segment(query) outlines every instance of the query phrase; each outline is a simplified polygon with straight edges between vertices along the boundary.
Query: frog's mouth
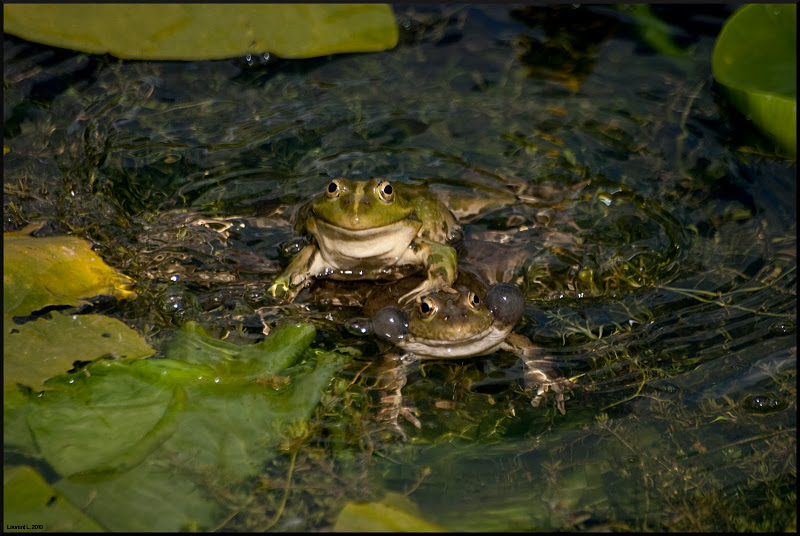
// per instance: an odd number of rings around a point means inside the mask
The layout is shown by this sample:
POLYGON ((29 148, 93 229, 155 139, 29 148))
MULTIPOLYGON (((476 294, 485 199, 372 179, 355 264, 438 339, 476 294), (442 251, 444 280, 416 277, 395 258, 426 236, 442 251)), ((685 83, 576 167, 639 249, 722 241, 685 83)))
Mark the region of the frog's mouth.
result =
POLYGON ((403 349, 418 356, 447 359, 453 359, 485 355, 493 352, 500 347, 511 329, 501 329, 495 326, 490 326, 489 328, 465 338, 454 340, 429 339, 416 336, 410 337, 404 341, 400 340, 395 342, 403 349))
POLYGON ((378 234, 383 236, 395 234, 405 229, 414 226, 409 226, 405 218, 394 222, 377 226, 365 227, 361 227, 357 224, 350 226, 344 226, 340 224, 334 224, 318 218, 315 223, 320 233, 343 238, 350 237, 357 238, 369 237, 378 234))
POLYGON ((348 267, 353 263, 371 259, 388 264, 394 264, 402 257, 417 234, 417 229, 403 221, 368 229, 350 229, 317 220, 314 235, 320 248, 327 259, 334 265, 348 267))

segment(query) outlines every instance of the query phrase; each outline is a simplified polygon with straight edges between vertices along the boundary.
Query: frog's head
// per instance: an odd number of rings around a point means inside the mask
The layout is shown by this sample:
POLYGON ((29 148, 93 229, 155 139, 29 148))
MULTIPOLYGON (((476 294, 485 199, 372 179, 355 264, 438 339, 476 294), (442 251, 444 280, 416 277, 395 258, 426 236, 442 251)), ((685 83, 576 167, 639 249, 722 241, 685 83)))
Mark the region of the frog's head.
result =
POLYGON ((507 284, 498 284, 490 287, 483 301, 476 293, 466 290, 456 293, 438 292, 429 294, 416 303, 412 303, 402 309, 393 306, 385 307, 376 313, 372 320, 374 334, 410 352, 423 357, 458 358, 487 354, 497 349, 516 323, 521 319, 524 309, 524 297, 517 287, 507 284))
POLYGON ((413 216, 413 205, 401 195, 389 181, 379 178, 374 178, 368 181, 350 181, 341 177, 332 180, 326 187, 324 192, 318 195, 305 206, 301 217, 304 223, 313 220, 324 222, 332 226, 354 231, 379 228, 396 223, 413 216))

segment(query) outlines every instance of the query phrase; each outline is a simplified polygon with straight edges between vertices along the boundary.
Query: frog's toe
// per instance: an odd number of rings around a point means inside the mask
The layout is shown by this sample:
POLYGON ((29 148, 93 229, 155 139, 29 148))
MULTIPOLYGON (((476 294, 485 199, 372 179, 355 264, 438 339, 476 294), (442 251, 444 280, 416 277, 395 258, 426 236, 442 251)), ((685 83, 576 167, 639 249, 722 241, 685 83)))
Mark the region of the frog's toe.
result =
POLYGON ((538 408, 548 390, 555 393, 557 408, 562 415, 565 414, 564 397, 564 390, 570 390, 575 385, 570 380, 551 370, 547 371, 540 369, 533 368, 525 371, 524 382, 524 390, 531 390, 536 387, 536 394, 531 400, 531 405, 538 408))
POLYGON ((269 294, 273 297, 276 297, 281 294, 288 290, 288 280, 284 277, 280 276, 275 279, 268 289, 269 294))
POLYGON ((407 436, 400 426, 398 421, 401 416, 417 428, 421 428, 421 424, 418 418, 413 413, 417 410, 413 405, 405 403, 402 396, 396 392, 392 392, 381 397, 381 403, 383 406, 378 413, 377 419, 399 435, 403 441, 407 441, 407 436))
POLYGON ((400 305, 404 305, 413 300, 420 302, 423 293, 419 291, 419 286, 411 291, 405 294, 399 298, 398 302, 400 305))
POLYGON ((266 290, 272 297, 287 303, 293 301, 302 287, 293 287, 286 278, 279 278, 266 290))
POLYGON ((405 404, 400 407, 400 414, 409 422, 418 429, 421 429, 421 424, 418 418, 414 414, 417 410, 415 406, 405 404))
POLYGON ((422 297, 432 292, 441 291, 449 293, 458 293, 458 291, 445 281, 441 280, 435 280, 427 279, 409 292, 402 296, 398 301, 400 305, 404 305, 414 299, 418 303, 421 301, 422 297))

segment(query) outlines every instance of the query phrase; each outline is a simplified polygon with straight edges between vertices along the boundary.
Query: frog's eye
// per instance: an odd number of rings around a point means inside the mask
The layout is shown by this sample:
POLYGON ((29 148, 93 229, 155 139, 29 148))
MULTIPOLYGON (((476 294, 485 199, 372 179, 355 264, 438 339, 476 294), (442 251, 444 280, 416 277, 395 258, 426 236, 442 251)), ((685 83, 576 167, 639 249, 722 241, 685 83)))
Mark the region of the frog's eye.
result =
POLYGON ((394 191, 392 185, 387 181, 382 180, 378 183, 377 187, 378 191, 378 195, 383 202, 388 204, 394 202, 394 191))
POLYGON ((471 308, 475 309, 480 305, 481 301, 479 297, 474 293, 470 292, 467 297, 467 305, 471 308))
POLYGON ((334 198, 338 196, 342 190, 342 187, 340 179, 333 179, 328 185, 326 190, 326 194, 328 198, 334 198))
POLYGON ((431 297, 426 297, 421 300, 419 307, 419 312, 422 317, 430 317, 436 314, 438 308, 435 301, 431 297))

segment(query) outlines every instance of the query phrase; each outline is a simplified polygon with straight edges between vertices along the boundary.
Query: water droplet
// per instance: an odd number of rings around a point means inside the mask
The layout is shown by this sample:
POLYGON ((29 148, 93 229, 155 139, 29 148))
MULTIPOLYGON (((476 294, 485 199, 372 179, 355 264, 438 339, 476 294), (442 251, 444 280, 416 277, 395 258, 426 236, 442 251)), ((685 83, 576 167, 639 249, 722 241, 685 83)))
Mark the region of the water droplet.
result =
POLYGON ((744 398, 742 402, 743 409, 752 413, 763 414, 767 414, 772 413, 786 409, 789 405, 787 401, 780 397, 772 393, 762 393, 764 394, 750 395, 744 398))
POLYGON ((300 238, 288 241, 282 244, 282 250, 284 255, 288 256, 292 256, 300 252, 307 243, 306 238, 300 238))
POLYGON ((371 334, 372 330, 371 321, 366 318, 353 318, 345 323, 345 329, 350 333, 354 335, 362 336, 371 334))
POLYGON ((793 321, 789 320, 785 320, 783 321, 779 321, 772 324, 769 329, 770 333, 775 336, 780 336, 793 334, 795 331, 795 325, 793 321))
POLYGON ((254 303, 259 302, 263 300, 265 296, 264 292, 260 289, 248 289, 245 294, 245 300, 250 303, 254 303))
POLYGON ((159 306, 162 312, 169 314, 182 316, 186 314, 187 310, 196 307, 196 301, 192 296, 180 291, 168 291, 162 295, 159 301, 159 306))
POLYGON ((679 392, 680 388, 676 385, 672 383, 668 382, 664 382, 654 387, 660 391, 669 394, 675 394, 679 392))

